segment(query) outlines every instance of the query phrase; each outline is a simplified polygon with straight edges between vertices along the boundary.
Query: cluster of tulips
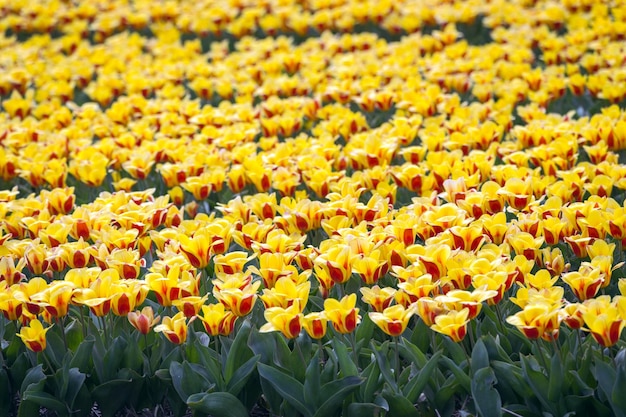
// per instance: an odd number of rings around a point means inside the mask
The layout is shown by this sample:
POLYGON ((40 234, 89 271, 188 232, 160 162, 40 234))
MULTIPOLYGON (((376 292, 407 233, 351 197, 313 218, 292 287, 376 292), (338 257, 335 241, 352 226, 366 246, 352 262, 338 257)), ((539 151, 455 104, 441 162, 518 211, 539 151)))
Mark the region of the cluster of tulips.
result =
MULTIPOLYGON (((358 369, 361 358, 354 333, 373 322, 380 330, 376 340, 399 340, 422 329, 426 350, 435 356, 443 337, 464 347, 468 366, 479 337, 515 334, 538 348, 559 350, 567 334, 620 362, 626 316, 626 285, 623 248, 626 243, 626 112, 620 107, 626 98, 625 5, 584 0, 371 2, 349 1, 235 1, 215 2, 0 2, 0 144, 0 306, 3 328, 11 328, 30 352, 46 352, 48 332, 56 326, 65 340, 72 327, 81 327, 84 339, 93 328, 108 344, 121 321, 145 337, 155 332, 174 345, 184 346, 190 333, 203 329, 218 351, 220 339, 231 340, 244 323, 254 323, 260 333, 279 333, 295 347, 304 336, 317 342, 321 353, 337 339, 348 341, 358 369), (486 316, 494 319, 494 329, 478 331, 486 316)), ((396 385, 403 370, 394 370, 396 385)))

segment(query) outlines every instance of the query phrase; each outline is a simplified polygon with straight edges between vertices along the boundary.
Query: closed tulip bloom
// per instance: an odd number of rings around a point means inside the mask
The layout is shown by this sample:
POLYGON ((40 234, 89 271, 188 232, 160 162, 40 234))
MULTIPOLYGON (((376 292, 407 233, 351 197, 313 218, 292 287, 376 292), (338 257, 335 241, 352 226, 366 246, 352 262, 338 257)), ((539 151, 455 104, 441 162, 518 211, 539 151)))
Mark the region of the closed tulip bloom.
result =
POLYGON ((326 333, 328 320, 324 312, 314 312, 306 315, 302 318, 301 322, 302 326, 310 337, 314 339, 320 339, 324 337, 326 333))
POLYGON ((396 289, 389 287, 384 287, 382 288, 375 284, 372 288, 365 287, 359 288, 362 295, 362 300, 373 308, 373 310, 377 312, 381 312, 388 307, 393 300, 396 293, 396 289))
POLYGON ((141 333, 146 335, 152 327, 159 323, 161 318, 158 316, 154 318, 154 312, 151 306, 146 306, 140 311, 133 311, 128 313, 127 317, 129 322, 141 333))
POLYGON ((355 293, 343 297, 341 300, 338 300, 331 298, 325 300, 324 305, 324 310, 326 315, 333 325, 336 331, 346 334, 354 331, 361 319, 359 315, 359 309, 355 308, 357 298, 355 293))
POLYGON ((237 316, 230 311, 226 310, 222 303, 218 303, 214 304, 204 305, 200 308, 202 314, 198 316, 208 334, 212 336, 223 335, 227 335, 231 332, 235 322, 237 320, 237 316))
POLYGON ((450 311, 444 314, 441 314, 435 317, 435 322, 431 327, 431 329, 445 335, 449 336, 453 341, 458 342, 463 340, 467 332, 469 309, 465 308, 460 311, 450 311))
POLYGON ((300 310, 299 303, 296 302, 286 309, 281 307, 273 307, 265 310, 264 315, 267 323, 262 326, 259 331, 263 332, 280 331, 286 337, 290 339, 294 338, 298 336, 302 328, 301 321, 303 316, 300 310))
POLYGON ((332 245, 329 250, 324 252, 314 260, 315 267, 325 271, 335 284, 339 283, 340 284, 347 282, 352 274, 352 268, 355 257, 352 253, 349 245, 343 244, 332 245))
POLYGON ((260 283, 258 281, 248 285, 242 289, 238 288, 225 288, 219 291, 214 291, 214 295, 225 307, 231 311, 238 317, 243 317, 251 312, 258 296, 257 293, 260 283))
POLYGON ((507 323, 516 326, 528 339, 538 339, 539 337, 548 338, 548 340, 558 334, 559 312, 558 305, 552 305, 545 302, 539 302, 526 305, 523 310, 513 315, 506 318, 507 323))
POLYGON ((21 338, 27 348, 34 352, 39 352, 43 351, 46 347, 46 333, 52 327, 43 328, 42 324, 39 320, 35 319, 30 322, 28 326, 25 326, 20 329, 20 333, 16 335, 21 338))
POLYGON ((610 303, 610 297, 606 296, 602 296, 592 300, 588 303, 584 304, 583 313, 583 318, 586 328, 583 329, 589 331, 595 340, 604 347, 610 347, 617 343, 623 329, 626 325, 626 320, 621 316, 615 303, 610 303))
POLYGON ((183 312, 179 312, 173 317, 164 317, 162 324, 158 325, 154 328, 154 332, 161 332, 171 343, 178 344, 184 343, 187 337, 188 327, 187 320, 183 312))
POLYGON ((408 309, 403 306, 398 304, 387 308, 382 312, 370 312, 369 315, 370 319, 382 330, 387 334, 393 337, 400 336, 405 331, 409 321, 415 312, 415 307, 409 307, 408 309))

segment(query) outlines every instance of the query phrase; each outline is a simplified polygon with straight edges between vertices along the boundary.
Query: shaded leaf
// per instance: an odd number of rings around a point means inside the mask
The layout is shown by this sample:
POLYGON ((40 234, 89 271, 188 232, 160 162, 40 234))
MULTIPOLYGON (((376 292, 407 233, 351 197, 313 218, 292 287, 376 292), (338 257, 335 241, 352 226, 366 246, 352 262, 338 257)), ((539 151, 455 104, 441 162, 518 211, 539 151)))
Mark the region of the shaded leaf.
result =
POLYGON ((248 411, 240 401, 233 395, 227 392, 215 392, 211 393, 200 393, 191 395, 187 401, 187 405, 194 411, 210 415, 214 417, 248 417, 249 415, 248 411))
POLYGON ((333 414, 337 409, 341 408, 342 405, 347 396, 348 396, 362 384, 364 380, 362 378, 355 376, 351 376, 330 382, 321 387, 319 399, 326 400, 321 403, 314 414, 315 417, 325 417, 333 414))
POLYGON ((296 408, 299 412, 308 417, 313 415, 306 405, 304 398, 304 388, 302 384, 294 378, 268 365, 258 363, 257 368, 261 377, 269 382, 276 391, 290 404, 296 408))
POLYGON ((477 409, 480 415, 487 417, 496 417, 502 415, 502 405, 499 393, 493 386, 498 382, 492 369, 488 367, 485 367, 475 372, 472 379, 471 392, 477 409))

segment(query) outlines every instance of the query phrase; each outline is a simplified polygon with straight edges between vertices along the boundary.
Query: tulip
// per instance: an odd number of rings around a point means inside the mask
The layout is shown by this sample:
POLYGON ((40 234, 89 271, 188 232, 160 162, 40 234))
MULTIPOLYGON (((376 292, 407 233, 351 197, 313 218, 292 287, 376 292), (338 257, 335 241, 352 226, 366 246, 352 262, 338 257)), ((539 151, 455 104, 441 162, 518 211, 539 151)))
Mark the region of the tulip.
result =
POLYGON ((310 337, 314 339, 320 339, 324 337, 326 333, 328 320, 324 312, 315 312, 305 315, 301 320, 302 326, 310 337))
POLYGON ((506 318, 507 323, 516 326, 528 339, 537 339, 541 337, 547 340, 551 340, 558 336, 559 322, 559 306, 549 304, 545 302, 530 303, 521 311, 513 315, 506 318))
POLYGON ((34 352, 39 352, 43 351, 46 347, 46 333, 51 327, 44 328, 39 320, 35 319, 30 322, 28 326, 25 326, 20 329, 20 333, 16 335, 21 338, 27 348, 34 352))
POLYGON ((595 297, 606 278, 600 269, 591 267, 586 269, 584 266, 580 270, 567 273, 562 276, 562 280, 567 284, 568 284, 578 299, 582 301, 595 297))
POLYGON ((212 336, 223 335, 229 335, 237 318, 231 311, 227 311, 222 303, 215 303, 217 304, 202 305, 201 310, 202 314, 198 316, 208 334, 212 336))
POLYGON ((365 287, 359 288, 362 295, 362 300, 366 303, 370 305, 376 312, 382 312, 385 308, 389 307, 390 303, 393 301, 396 290, 390 287, 384 287, 382 288, 375 284, 372 288, 365 287))
POLYGON ((179 311, 184 313, 185 317, 190 318, 197 315, 204 303, 208 299, 208 294, 203 297, 195 296, 189 296, 178 299, 171 302, 179 311))
POLYGON ((146 306, 140 311, 133 311, 129 312, 127 316, 128 320, 141 334, 146 335, 152 327, 159 323, 161 318, 158 316, 154 318, 154 312, 151 306, 146 306))
POLYGON ((257 281, 248 285, 242 289, 238 288, 225 288, 219 291, 214 289, 213 293, 217 300, 221 302, 225 307, 231 311, 238 317, 243 317, 251 312, 258 296, 257 292, 261 282, 257 281))
POLYGON ((589 331, 594 339, 600 344, 605 347, 610 347, 617 343, 623 329, 626 325, 626 321, 619 313, 616 303, 611 303, 609 296, 603 296, 590 300, 583 304, 583 319, 586 327, 583 330, 589 331))
POLYGON ((435 318, 435 322, 431 327, 431 329, 448 336, 455 342, 461 342, 464 338, 467 332, 467 328, 469 309, 465 308, 460 311, 450 311, 444 314, 437 315, 435 318))
POLYGON ((355 293, 343 297, 341 300, 331 298, 324 300, 324 311, 327 317, 333 325, 336 331, 346 334, 354 331, 361 319, 358 308, 355 308, 357 298, 355 293))
POLYGON ((262 332, 281 331, 285 337, 291 339, 297 337, 301 330, 301 320, 303 316, 301 310, 300 304, 296 302, 286 309, 281 307, 272 307, 265 310, 264 315, 267 322, 258 330, 262 332))
POLYGON ((165 317, 160 325, 157 325, 154 329, 155 332, 161 332, 171 343, 178 344, 184 343, 187 337, 188 327, 187 320, 183 312, 179 312, 173 317, 165 317))
POLYGON ((370 312, 369 315, 370 319, 382 330, 387 334, 393 337, 398 337, 405 331, 410 319, 415 312, 415 306, 407 308, 401 305, 394 305, 383 310, 383 312, 370 312))

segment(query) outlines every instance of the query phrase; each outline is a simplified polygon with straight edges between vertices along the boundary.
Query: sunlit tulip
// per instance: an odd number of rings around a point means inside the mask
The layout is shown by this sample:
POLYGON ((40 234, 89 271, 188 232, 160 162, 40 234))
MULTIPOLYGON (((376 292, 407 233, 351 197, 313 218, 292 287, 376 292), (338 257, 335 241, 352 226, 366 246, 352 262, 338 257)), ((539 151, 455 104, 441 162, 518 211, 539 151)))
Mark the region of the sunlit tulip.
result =
POLYGON ((17 336, 20 337, 27 348, 34 352, 39 352, 43 351, 46 347, 46 333, 51 327, 44 328, 42 324, 38 319, 33 319, 28 325, 21 328, 17 336))
POLYGON ((405 331, 410 319, 415 312, 415 306, 404 309, 406 308, 401 305, 395 305, 385 309, 381 312, 370 312, 369 315, 370 319, 382 330, 387 334, 393 337, 398 337, 405 331))
POLYGON ((357 257, 352 261, 352 270, 358 274, 366 285, 371 285, 377 282, 381 277, 385 275, 389 268, 387 259, 381 259, 381 250, 374 250, 368 254, 357 257))
POLYGON ((626 320, 620 315, 616 305, 612 303, 609 296, 599 296, 601 297, 589 300, 583 304, 583 318, 586 328, 583 330, 588 330, 596 341, 604 347, 610 347, 617 343, 623 329, 626 325, 626 320))
POLYGON ((132 311, 128 313, 127 317, 129 322, 141 333, 145 335, 149 332, 151 328, 158 324, 160 321, 160 316, 155 317, 152 307, 146 306, 140 311, 132 311))
POLYGON ((220 302, 228 309, 234 313, 237 317, 241 317, 245 316, 251 312, 258 297, 257 291, 260 285, 259 280, 248 285, 242 289, 238 288, 227 288, 217 291, 214 289, 213 294, 219 302, 220 302))
POLYGON ((301 322, 303 317, 299 303, 297 302, 286 308, 280 307, 272 307, 265 310, 264 315, 267 322, 258 330, 261 332, 279 331, 286 337, 290 339, 297 337, 301 330, 302 326, 301 322))
POLYGON ((434 318, 435 323, 429 327, 433 330, 448 336, 455 342, 459 342, 463 340, 467 332, 467 325, 469 321, 468 317, 469 313, 468 309, 465 308, 460 311, 449 311, 443 314, 438 315, 434 318))
POLYGON ((53 317, 63 317, 67 315, 69 310, 70 302, 72 298, 75 287, 72 283, 63 281, 55 281, 48 286, 44 291, 31 296, 31 300, 38 303, 44 309, 53 317))
POLYGON ((333 325, 336 331, 340 333, 350 333, 356 329, 356 327, 361 320, 359 313, 359 309, 355 307, 357 298, 355 293, 345 296, 340 300, 329 298, 324 301, 324 311, 328 319, 333 325))
POLYGON ((326 333, 328 320, 324 312, 314 312, 308 314, 301 318, 301 322, 302 326, 310 337, 314 339, 320 339, 324 337, 326 333))
POLYGON ((206 294, 204 297, 194 296, 189 296, 178 299, 172 301, 172 305, 177 308, 178 311, 184 313, 185 317, 190 318, 197 315, 204 304, 208 297, 206 294))
POLYGON ((266 308, 277 307, 281 307, 286 308, 297 302, 303 309, 306 305, 308 300, 311 284, 308 280, 296 283, 290 276, 285 276, 278 279, 273 288, 263 290, 263 293, 260 297, 266 308))
POLYGON ((25 278, 25 275, 21 271, 26 265, 26 260, 23 258, 18 259, 17 266, 13 257, 7 256, 3 256, 0 260, 0 281, 3 281, 7 283, 7 286, 11 286, 25 278))
POLYGON ((578 299, 582 301, 595 297, 606 278, 600 269, 590 267, 586 268, 582 267, 579 271, 573 271, 562 275, 562 280, 567 284, 568 284, 578 299))
POLYGON ((566 325, 572 329, 580 329, 584 324, 583 314, 584 308, 582 304, 576 303, 571 304, 567 304, 563 309, 563 320, 566 325))
POLYGON ((325 271, 335 284, 342 284, 348 281, 352 273, 352 267, 355 257, 352 253, 349 246, 344 244, 336 244, 329 249, 328 251, 324 252, 314 260, 316 271, 318 268, 325 271))
POLYGON ((221 254, 214 257, 215 270, 217 273, 232 274, 239 272, 243 272, 245 264, 255 258, 255 255, 249 256, 247 252, 238 251, 234 251, 226 254, 221 254))
POLYGON ((530 303, 521 311, 505 319, 508 323, 515 326, 529 339, 536 339, 541 337, 547 340, 552 340, 558 338, 559 324, 559 305, 553 305, 543 302, 530 303))
POLYGON ((182 311, 171 317, 164 317, 161 324, 157 325, 154 329, 155 332, 160 332, 172 343, 177 344, 181 344, 185 342, 187 338, 188 326, 187 318, 184 315, 182 311))
POLYGON ((448 310, 454 310, 459 311, 463 309, 468 309, 468 320, 471 320, 478 316, 482 308, 482 302, 494 297, 499 293, 493 290, 485 290, 482 288, 478 288, 472 291, 458 290, 453 290, 443 295, 435 297, 436 301, 444 304, 448 310))
POLYGON ((237 316, 230 311, 226 310, 222 303, 215 303, 217 304, 202 305, 201 310, 202 314, 198 316, 208 334, 212 336, 223 335, 228 335, 232 330, 237 319, 237 316))
POLYGON ((359 288, 362 295, 362 300, 366 303, 371 306, 373 310, 377 312, 381 312, 390 305, 393 300, 396 293, 396 289, 389 287, 380 287, 377 285, 375 285, 370 288, 366 287, 359 288))

